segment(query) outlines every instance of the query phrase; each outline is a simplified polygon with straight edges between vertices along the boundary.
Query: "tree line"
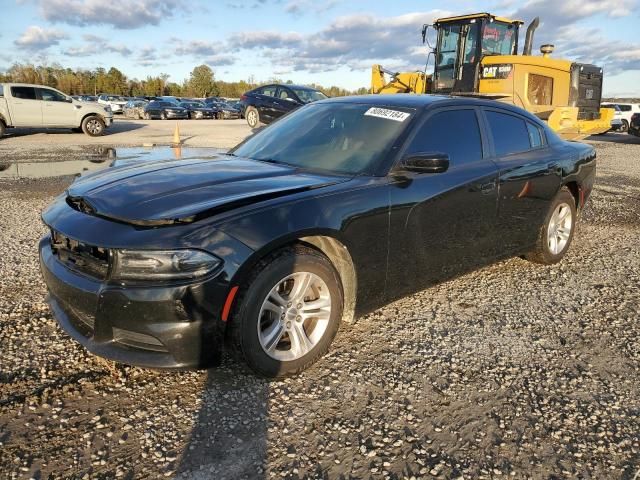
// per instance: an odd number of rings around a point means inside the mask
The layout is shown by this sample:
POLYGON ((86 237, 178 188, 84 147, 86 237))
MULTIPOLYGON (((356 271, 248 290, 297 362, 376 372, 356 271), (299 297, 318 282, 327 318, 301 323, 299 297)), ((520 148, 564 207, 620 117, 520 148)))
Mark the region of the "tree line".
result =
MULTIPOLYGON (((265 83, 294 83, 277 78, 271 78, 265 82, 256 82, 252 76, 246 81, 229 82, 216 79, 213 70, 207 65, 196 66, 182 84, 169 81, 170 75, 163 73, 156 76, 148 76, 143 80, 129 77, 115 67, 107 69, 101 67, 91 70, 66 68, 58 64, 46 65, 20 64, 16 63, 4 73, 0 73, 0 82, 30 83, 50 86, 70 95, 107 93, 128 96, 157 96, 166 95, 192 97, 220 96, 231 98, 238 98, 245 92, 265 83)), ((365 87, 352 91, 335 86, 327 87, 315 84, 310 84, 330 97, 369 93, 365 87)))

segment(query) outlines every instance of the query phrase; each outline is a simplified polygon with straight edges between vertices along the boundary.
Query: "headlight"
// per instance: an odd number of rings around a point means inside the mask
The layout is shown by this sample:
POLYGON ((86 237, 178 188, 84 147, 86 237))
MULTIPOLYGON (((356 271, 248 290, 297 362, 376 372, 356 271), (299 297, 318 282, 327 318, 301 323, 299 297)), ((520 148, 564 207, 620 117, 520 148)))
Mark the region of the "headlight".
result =
POLYGON ((114 250, 114 264, 112 270, 111 278, 115 280, 178 280, 193 279, 206 276, 215 270, 222 262, 219 258, 199 250, 162 250, 158 251, 144 250, 114 250))

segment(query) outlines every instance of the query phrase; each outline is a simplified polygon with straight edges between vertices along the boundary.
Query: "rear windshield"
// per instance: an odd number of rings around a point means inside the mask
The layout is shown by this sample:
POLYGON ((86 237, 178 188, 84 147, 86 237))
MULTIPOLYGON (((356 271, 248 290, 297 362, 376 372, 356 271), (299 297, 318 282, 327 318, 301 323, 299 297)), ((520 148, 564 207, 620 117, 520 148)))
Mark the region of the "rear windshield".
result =
POLYGON ((286 164, 304 169, 328 171, 343 174, 361 174, 372 173, 410 121, 413 111, 409 109, 397 107, 380 107, 369 105, 345 103, 325 103, 309 105, 295 111, 251 137, 231 152, 236 155, 257 160, 286 164))

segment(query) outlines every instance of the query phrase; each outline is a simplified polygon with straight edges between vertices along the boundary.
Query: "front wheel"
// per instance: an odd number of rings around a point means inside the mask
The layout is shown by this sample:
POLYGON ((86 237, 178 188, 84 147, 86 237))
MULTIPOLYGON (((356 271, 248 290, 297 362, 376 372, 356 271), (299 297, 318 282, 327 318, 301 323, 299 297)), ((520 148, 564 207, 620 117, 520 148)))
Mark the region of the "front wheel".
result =
POLYGON ((540 229, 535 249, 524 256, 526 259, 536 263, 546 264, 548 265, 557 263, 562 259, 568 250, 573 237, 577 218, 576 200, 565 186, 558 192, 551 205, 544 222, 540 229))
POLYGON ((84 133, 92 137, 100 136, 104 134, 105 124, 103 120, 98 116, 93 115, 85 118, 82 122, 82 129, 84 133))
POLYGON ((237 301, 237 309, 233 316, 230 331, 233 347, 255 373, 270 378, 283 377, 301 372, 317 361, 328 349, 337 332, 342 315, 343 305, 342 287, 338 274, 329 260, 318 251, 305 247, 293 247, 276 252, 260 263, 244 287, 237 301))
POLYGON ((162 111, 160 116, 161 120, 166 120, 167 118, 166 112, 162 111))
POLYGON ((248 107, 245 114, 248 125, 252 128, 256 128, 259 125, 260 121, 260 117, 259 113, 257 109, 253 107, 248 107))
POLYGON ((1 119, 0 122, 0 138, 4 135, 6 131, 6 127, 3 121, 1 119))

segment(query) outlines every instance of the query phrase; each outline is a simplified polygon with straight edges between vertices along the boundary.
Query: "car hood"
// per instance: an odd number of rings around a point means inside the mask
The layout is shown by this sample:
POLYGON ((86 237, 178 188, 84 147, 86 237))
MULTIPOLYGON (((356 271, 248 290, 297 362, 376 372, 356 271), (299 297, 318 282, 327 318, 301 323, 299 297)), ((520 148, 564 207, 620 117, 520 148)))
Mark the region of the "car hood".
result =
POLYGON ((212 158, 148 162, 106 169, 80 177, 66 190, 66 201, 72 208, 93 215, 140 226, 156 226, 191 222, 242 206, 346 181, 348 177, 303 172, 288 166, 271 164, 233 156, 223 155, 212 158))

